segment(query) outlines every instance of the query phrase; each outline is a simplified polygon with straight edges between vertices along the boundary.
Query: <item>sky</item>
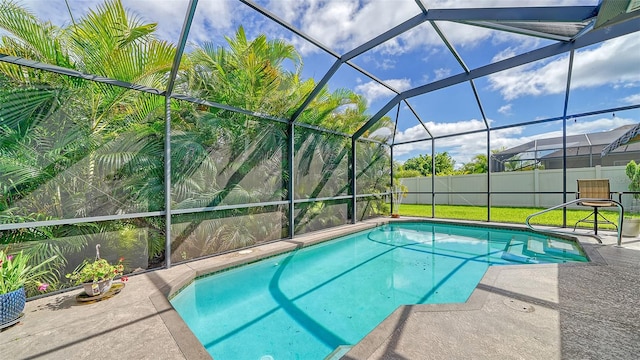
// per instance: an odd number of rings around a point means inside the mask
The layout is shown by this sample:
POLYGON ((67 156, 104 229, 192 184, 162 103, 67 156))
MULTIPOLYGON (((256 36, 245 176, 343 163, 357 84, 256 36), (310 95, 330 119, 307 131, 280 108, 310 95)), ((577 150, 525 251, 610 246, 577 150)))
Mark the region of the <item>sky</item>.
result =
MULTIPOLYGON (((258 4, 337 54, 342 55, 422 12, 414 0, 257 0, 258 4)), ((563 116, 569 61, 566 53, 560 55, 476 79, 474 83, 488 126, 497 127, 563 116)), ((640 32, 580 49, 575 52, 567 115, 640 104, 640 32)), ((403 91, 464 72, 431 24, 427 22, 354 58, 351 62, 399 91, 403 91)), ((199 0, 185 51, 206 41, 225 46, 224 36, 232 36, 241 24, 250 38, 263 34, 292 43, 303 57, 303 77, 319 81, 334 62, 334 57, 236 0, 199 0)), ((449 22, 435 22, 468 68, 472 69, 549 45, 556 41, 449 22)), ((469 82, 407 99, 433 137, 485 128, 485 121, 469 82)), ((188 0, 122 0, 123 4, 143 21, 158 23, 158 38, 178 42, 188 0)), ((364 96, 369 104, 369 114, 376 114, 395 94, 344 63, 328 83, 329 89, 348 88, 364 96)), ((102 2, 91 0, 22 0, 37 16, 60 26, 71 23, 67 2, 75 20, 102 2)), ((562 136, 562 122, 550 122, 491 132, 491 149, 510 148, 534 139, 562 136)), ((640 123, 640 109, 591 116, 571 117, 567 127, 568 135, 612 130, 622 125, 640 123)), ((598 5, 598 0, 421 0, 427 9, 459 7, 546 6, 598 5)), ((436 152, 448 151, 459 167, 479 154, 486 154, 486 133, 444 137, 436 141, 436 152)), ((403 103, 400 108, 394 107, 387 115, 394 119, 399 115, 395 142, 423 139, 429 136, 411 110, 403 103)), ((401 162, 418 154, 431 154, 431 142, 420 142, 394 147, 394 159, 401 162)))

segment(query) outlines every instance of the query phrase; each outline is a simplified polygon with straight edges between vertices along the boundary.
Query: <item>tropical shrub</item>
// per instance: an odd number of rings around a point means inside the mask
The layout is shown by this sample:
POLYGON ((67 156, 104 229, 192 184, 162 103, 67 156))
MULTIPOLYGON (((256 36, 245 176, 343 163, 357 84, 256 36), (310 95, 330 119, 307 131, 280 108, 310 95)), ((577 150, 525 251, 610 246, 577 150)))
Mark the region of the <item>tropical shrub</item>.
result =
POLYGON ((40 281, 48 272, 45 267, 46 263, 54 260, 54 258, 50 258, 36 265, 30 265, 30 257, 21 251, 15 254, 7 254, 4 250, 0 250, 0 294, 5 294, 19 289, 24 287, 28 294, 31 290, 36 289, 40 291, 45 291, 49 285, 40 281))
MULTIPOLYGON (((630 180, 629 186, 629 190, 633 192, 640 192, 640 166, 632 159, 627 165, 625 169, 626 174, 630 180)), ((633 196, 635 200, 640 199, 640 193, 634 193, 633 196)))

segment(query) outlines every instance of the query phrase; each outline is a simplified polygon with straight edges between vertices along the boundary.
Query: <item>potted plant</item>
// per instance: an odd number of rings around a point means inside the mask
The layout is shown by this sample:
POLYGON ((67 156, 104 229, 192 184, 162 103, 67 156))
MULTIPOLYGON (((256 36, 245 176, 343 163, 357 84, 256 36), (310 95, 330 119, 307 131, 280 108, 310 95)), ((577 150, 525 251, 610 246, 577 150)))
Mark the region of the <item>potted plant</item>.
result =
POLYGON ((625 171, 626 174, 630 180, 629 186, 629 190, 633 192, 634 206, 631 206, 631 211, 629 212, 625 211, 621 232, 623 236, 632 237, 637 237, 640 233, 640 215, 634 213, 636 208, 635 204, 640 197, 640 166, 632 159, 627 165, 625 171))
POLYGON ((392 205, 391 218, 400 218, 399 209, 403 198, 406 197, 408 189, 404 184, 400 183, 398 184, 394 184, 392 188, 393 206, 392 205))
MULTIPOLYGON (((92 261, 84 260, 72 273, 66 274, 66 278, 70 279, 76 285, 83 285, 85 293, 89 296, 97 296, 106 293, 111 288, 114 278, 123 274, 124 267, 122 263, 124 259, 120 258, 117 264, 111 264, 105 259, 101 259, 98 254, 96 260, 92 261)), ((125 276, 122 281, 126 281, 125 276)))
POLYGON ((14 254, 9 254, 4 250, 0 250, 0 329, 13 324, 20 317, 26 303, 26 297, 25 286, 34 286, 40 291, 45 291, 49 285, 37 280, 49 272, 44 265, 55 259, 56 255, 34 266, 29 265, 30 256, 21 252, 14 254))

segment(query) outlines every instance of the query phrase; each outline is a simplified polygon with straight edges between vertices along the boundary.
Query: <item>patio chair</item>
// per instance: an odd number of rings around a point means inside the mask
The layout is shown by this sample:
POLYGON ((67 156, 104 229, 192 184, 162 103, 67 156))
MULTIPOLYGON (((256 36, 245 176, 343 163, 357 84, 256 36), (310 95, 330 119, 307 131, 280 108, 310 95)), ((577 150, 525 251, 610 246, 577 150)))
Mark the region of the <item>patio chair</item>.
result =
POLYGON ((609 179, 584 179, 582 180, 577 180, 577 190, 576 199, 586 199, 577 203, 580 206, 592 207, 593 211, 587 216, 574 224, 574 232, 576 229, 578 224, 582 222, 587 223, 593 223, 595 235, 597 235, 598 227, 598 217, 605 223, 613 225, 617 231, 618 227, 614 222, 610 221, 598 212, 599 208, 606 207, 612 207, 616 206, 614 202, 610 201, 611 197, 609 179))

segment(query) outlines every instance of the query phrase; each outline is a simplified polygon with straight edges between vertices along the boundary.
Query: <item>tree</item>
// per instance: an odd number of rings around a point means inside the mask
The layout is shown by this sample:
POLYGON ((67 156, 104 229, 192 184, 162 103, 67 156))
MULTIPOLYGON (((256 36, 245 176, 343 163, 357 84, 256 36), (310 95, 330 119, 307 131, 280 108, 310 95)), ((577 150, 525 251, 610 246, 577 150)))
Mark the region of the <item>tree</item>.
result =
MULTIPOLYGON (((625 172, 628 177, 630 181, 629 186, 629 190, 633 192, 640 192, 640 167, 633 159, 626 165, 625 172)), ((640 199, 640 193, 634 193, 633 196, 635 200, 640 199)))
POLYGON ((454 173, 455 161, 446 151, 442 153, 436 153, 435 159, 435 163, 436 175, 450 175, 454 173))
POLYGON ((417 171, 423 176, 431 176, 432 172, 432 160, 430 155, 423 155, 421 154, 416 157, 410 158, 406 160, 399 171, 411 171, 409 170, 417 171))
MULTIPOLYGON (((432 156, 424 154, 407 160, 403 165, 401 170, 417 170, 424 176, 432 176, 432 156)), ((436 176, 449 175, 454 173, 455 160, 446 152, 441 153, 436 153, 435 158, 435 162, 436 176)))
POLYGON ((469 174, 488 173, 488 164, 486 155, 478 154, 469 162, 464 164, 460 171, 463 174, 469 174))

